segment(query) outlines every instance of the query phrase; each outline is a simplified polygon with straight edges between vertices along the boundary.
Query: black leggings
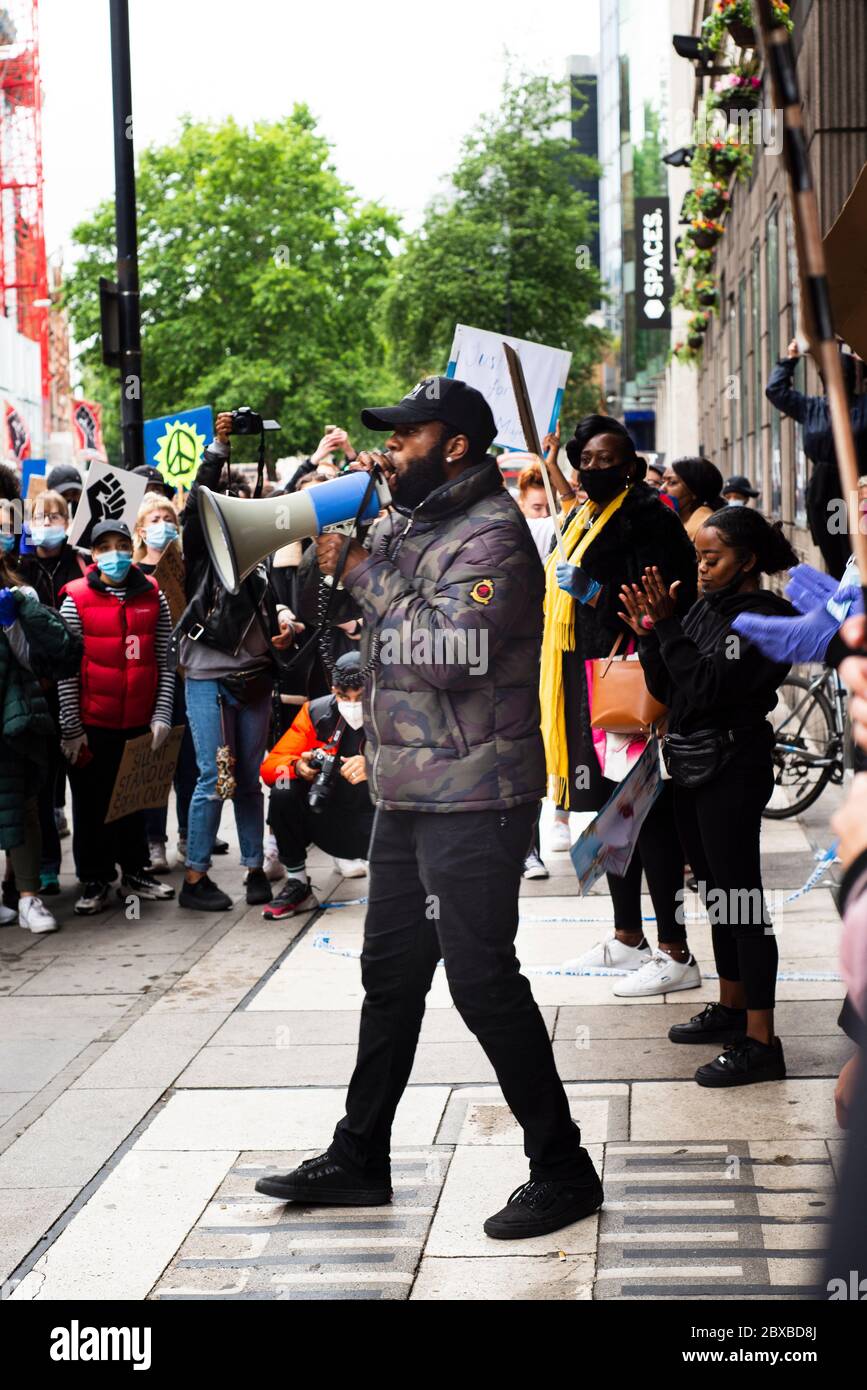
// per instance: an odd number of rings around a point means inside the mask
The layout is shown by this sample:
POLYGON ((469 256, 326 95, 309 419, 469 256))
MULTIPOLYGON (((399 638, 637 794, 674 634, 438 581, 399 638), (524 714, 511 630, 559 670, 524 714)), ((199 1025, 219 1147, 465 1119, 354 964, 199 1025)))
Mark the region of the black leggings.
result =
POLYGON ((676 786, 674 790, 676 819, 681 841, 694 873, 711 922, 714 957, 720 980, 743 983, 747 1010, 773 1010, 779 949, 764 902, 760 857, 761 815, 774 787, 772 769, 763 750, 755 753, 752 761, 736 759, 708 784, 691 790, 676 786))
MULTIPOLYGON (((656 915, 657 936, 660 943, 679 945, 686 942, 686 929, 683 910, 684 858, 677 832, 671 781, 665 781, 661 793, 644 822, 630 866, 625 876, 606 875, 613 903, 615 929, 628 932, 643 931, 641 908, 641 886, 643 869, 656 915)), ((618 783, 604 779, 605 800, 616 791, 618 783)))

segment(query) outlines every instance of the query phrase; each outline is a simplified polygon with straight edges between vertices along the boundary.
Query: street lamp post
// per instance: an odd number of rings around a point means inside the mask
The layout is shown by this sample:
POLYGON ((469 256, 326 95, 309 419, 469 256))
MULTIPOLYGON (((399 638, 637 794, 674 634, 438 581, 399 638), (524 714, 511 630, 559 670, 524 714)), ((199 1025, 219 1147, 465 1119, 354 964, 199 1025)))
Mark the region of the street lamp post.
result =
POLYGON ((121 401, 123 467, 130 469, 144 464, 140 315, 134 153, 132 114, 131 72, 128 0, 109 0, 110 12, 114 139, 118 301, 117 315, 121 401))

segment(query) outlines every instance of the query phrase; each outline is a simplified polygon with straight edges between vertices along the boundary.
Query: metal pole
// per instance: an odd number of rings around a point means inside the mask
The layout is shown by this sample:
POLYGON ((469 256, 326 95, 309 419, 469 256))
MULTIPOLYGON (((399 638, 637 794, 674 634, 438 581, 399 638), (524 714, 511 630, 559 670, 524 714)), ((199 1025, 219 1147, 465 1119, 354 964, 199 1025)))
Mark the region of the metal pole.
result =
POLYGON ((109 0, 111 29, 112 88, 113 94, 117 265, 119 297, 121 416, 123 465, 130 470, 144 463, 140 319, 136 208, 128 0, 109 0))

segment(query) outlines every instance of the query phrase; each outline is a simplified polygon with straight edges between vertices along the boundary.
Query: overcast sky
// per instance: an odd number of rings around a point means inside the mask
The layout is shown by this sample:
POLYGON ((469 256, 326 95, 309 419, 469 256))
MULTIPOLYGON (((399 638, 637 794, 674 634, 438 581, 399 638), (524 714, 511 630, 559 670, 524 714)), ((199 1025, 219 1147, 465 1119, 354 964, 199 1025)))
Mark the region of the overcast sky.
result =
MULTIPOLYGON (((325 3, 278 0, 130 0, 135 146, 170 141, 181 113, 217 122, 231 115, 241 123, 281 117, 298 101, 308 102, 332 144, 337 171, 365 198, 382 200, 417 225, 424 207, 455 163, 461 139, 484 111, 495 109, 509 53, 521 68, 564 76, 568 54, 597 53, 599 0, 445 0, 412 8, 405 0, 331 0, 325 3)), ((71 229, 103 198, 114 193, 108 0, 42 0, 40 7, 43 75, 46 238, 49 253, 68 245, 71 229)))

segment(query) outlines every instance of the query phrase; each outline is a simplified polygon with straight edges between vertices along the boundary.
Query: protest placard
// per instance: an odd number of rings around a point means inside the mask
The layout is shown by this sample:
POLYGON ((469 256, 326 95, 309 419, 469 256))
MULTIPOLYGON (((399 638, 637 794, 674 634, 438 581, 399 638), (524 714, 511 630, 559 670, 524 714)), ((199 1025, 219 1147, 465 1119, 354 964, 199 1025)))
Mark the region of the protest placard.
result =
POLYGON ((519 356, 523 369, 537 433, 540 440, 556 425, 573 354, 567 351, 465 325, 457 324, 446 374, 457 378, 478 389, 485 397, 495 417, 497 433, 494 443, 505 448, 522 450, 527 447, 502 343, 508 342, 519 356))
POLYGON ((579 882, 579 892, 584 896, 604 873, 612 873, 621 877, 627 872, 637 844, 639 833, 646 817, 662 789, 659 740, 653 735, 641 755, 599 813, 587 827, 572 847, 571 857, 579 882))
POLYGON ((76 510, 69 538, 70 545, 89 548, 90 532, 97 522, 105 520, 122 520, 132 532, 139 506, 147 485, 145 478, 132 472, 93 460, 87 472, 81 498, 76 510))
POLYGON ((180 544, 173 540, 165 549, 153 572, 152 576, 165 596, 169 607, 173 625, 177 623, 187 605, 185 590, 185 567, 180 544))
POLYGON ((170 485, 190 487, 203 456, 203 451, 214 435, 213 411, 209 405, 144 421, 144 449, 146 462, 158 469, 170 485))
POLYGON ((167 740, 157 752, 152 750, 152 736, 150 732, 128 741, 125 746, 105 821, 109 823, 139 810, 158 808, 167 804, 184 731, 184 725, 173 727, 167 740))

